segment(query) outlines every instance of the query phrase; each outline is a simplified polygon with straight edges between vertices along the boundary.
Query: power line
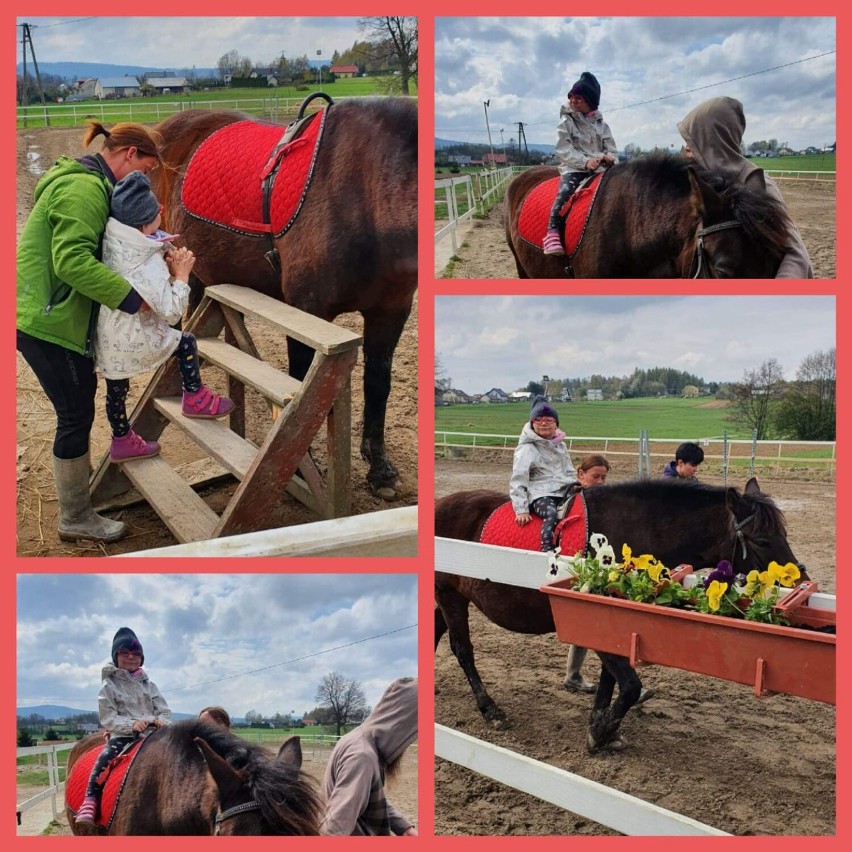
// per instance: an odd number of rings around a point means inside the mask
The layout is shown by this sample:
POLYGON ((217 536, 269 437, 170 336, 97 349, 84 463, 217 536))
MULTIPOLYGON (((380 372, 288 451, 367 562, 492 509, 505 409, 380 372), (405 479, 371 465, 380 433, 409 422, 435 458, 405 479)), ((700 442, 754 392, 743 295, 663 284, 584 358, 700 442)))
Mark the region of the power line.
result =
MULTIPOLYGON (((92 20, 96 19, 99 16, 91 16, 89 17, 67 21, 62 21, 51 24, 29 25, 33 28, 52 28, 69 24, 92 20)), ((19 24, 16 26, 24 26, 24 24, 19 24)))
MULTIPOLYGON (((333 647, 323 649, 319 651, 286 660, 263 667, 234 674, 211 680, 179 686, 171 686, 162 688, 164 692, 171 693, 183 690, 220 682, 265 671, 322 655, 338 650, 346 648, 415 628, 417 624, 409 625, 333 647)), ((37 701, 41 703, 53 701, 76 702, 91 702, 91 698, 44 697, 34 698, 20 697, 17 701, 37 701)))

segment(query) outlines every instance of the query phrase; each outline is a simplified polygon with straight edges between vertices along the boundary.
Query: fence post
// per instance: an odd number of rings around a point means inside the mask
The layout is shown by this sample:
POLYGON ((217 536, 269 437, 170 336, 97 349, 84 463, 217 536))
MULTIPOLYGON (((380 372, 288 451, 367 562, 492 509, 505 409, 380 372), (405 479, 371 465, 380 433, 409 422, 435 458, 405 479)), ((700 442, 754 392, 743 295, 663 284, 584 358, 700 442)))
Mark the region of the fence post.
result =
MULTIPOLYGON (((751 452, 751 456, 749 473, 750 477, 754 477, 756 470, 756 460, 757 438, 757 430, 753 430, 752 435, 751 452)), ((779 455, 781 450, 781 446, 779 443, 779 455)))
POLYGON ((722 467, 723 485, 727 486, 728 456, 728 443, 727 430, 723 430, 723 450, 722 467))

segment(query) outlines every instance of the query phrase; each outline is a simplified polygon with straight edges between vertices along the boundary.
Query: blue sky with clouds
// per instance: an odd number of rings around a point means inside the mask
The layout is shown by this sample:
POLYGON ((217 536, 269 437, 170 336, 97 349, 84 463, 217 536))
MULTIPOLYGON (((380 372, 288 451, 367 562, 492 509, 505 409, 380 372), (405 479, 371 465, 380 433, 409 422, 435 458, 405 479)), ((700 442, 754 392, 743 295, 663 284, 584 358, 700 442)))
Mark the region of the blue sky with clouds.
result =
POLYGON ((415 575, 389 574, 304 575, 268 574, 113 574, 19 574, 17 581, 17 703, 20 708, 44 703, 96 710, 101 668, 109 660, 112 638, 120 625, 133 628, 144 647, 145 667, 174 712, 195 713, 206 705, 219 704, 235 717, 252 710, 272 716, 275 712, 300 714, 316 706, 316 688, 323 676, 333 670, 362 683, 369 704, 374 705, 393 678, 417 675, 417 584, 415 575))
POLYGON ((826 17, 707 17, 493 18, 460 17, 435 19, 435 135, 440 138, 488 143, 483 102, 490 101, 488 116, 493 145, 508 144, 522 121, 527 141, 555 145, 559 111, 569 88, 585 69, 595 74, 602 87, 601 109, 620 148, 632 142, 647 150, 656 146, 680 150, 681 140, 675 125, 691 109, 706 98, 727 95, 743 101, 747 120, 745 142, 774 138, 798 149, 835 142, 835 18, 826 17))
MULTIPOLYGON (((233 50, 252 59, 256 66, 269 63, 283 52, 289 59, 306 55, 311 59, 331 59, 333 52, 347 50, 361 35, 358 30, 356 17, 167 17, 160 15, 146 17, 87 17, 69 15, 61 17, 18 16, 17 23, 32 24, 32 37, 38 63, 68 61, 147 66, 179 71, 195 66, 215 68, 220 57, 233 50)), ((17 63, 22 62, 21 28, 17 28, 17 63)))
POLYGON ((577 296, 437 296, 435 302, 435 350, 454 387, 474 395, 497 386, 510 393, 545 375, 555 378, 586 377, 592 374, 631 375, 634 369, 667 366, 696 374, 708 381, 737 381, 746 369, 756 367, 769 358, 776 358, 790 380, 805 356, 835 346, 835 298, 828 296, 636 296, 585 297, 577 296))

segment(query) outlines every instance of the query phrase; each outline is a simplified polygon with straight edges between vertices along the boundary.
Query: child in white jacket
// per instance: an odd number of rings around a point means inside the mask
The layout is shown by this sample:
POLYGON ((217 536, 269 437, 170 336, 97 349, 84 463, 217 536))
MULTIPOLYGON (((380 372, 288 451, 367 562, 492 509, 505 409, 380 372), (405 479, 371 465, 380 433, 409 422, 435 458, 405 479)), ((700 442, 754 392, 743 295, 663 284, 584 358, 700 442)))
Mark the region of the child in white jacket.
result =
POLYGON ((172 248, 170 241, 175 238, 159 230, 163 210, 152 190, 145 174, 135 170, 118 182, 113 191, 103 247, 103 262, 128 280, 148 305, 133 315, 101 305, 95 342, 96 367, 107 382, 106 413, 112 429, 111 461, 120 462, 157 455, 161 449, 158 442, 145 440, 130 429, 126 408, 130 377, 155 369, 171 356, 178 357, 183 387, 182 414, 188 418, 224 418, 233 408, 233 402, 212 392, 202 384, 198 364, 197 345, 194 335, 170 327, 179 321, 188 303, 189 291, 188 278, 196 259, 188 248, 172 248))

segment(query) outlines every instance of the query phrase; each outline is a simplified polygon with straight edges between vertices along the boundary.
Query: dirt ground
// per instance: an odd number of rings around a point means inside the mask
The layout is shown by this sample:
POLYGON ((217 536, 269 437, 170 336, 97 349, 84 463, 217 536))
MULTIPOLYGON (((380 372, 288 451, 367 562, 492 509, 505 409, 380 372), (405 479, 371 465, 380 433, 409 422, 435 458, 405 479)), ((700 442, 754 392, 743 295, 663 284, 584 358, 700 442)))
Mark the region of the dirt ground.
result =
MULTIPOLYGON (((590 756, 585 749, 585 729, 592 698, 562 689, 567 646, 560 644, 554 635, 526 636, 501 630, 472 608, 471 629, 478 668, 488 690, 513 723, 508 731, 495 731, 480 717, 468 684, 445 638, 437 648, 435 664, 435 722, 559 767, 737 835, 831 835, 835 833, 835 707, 790 696, 757 699, 750 687, 653 665, 638 669, 644 684, 657 690, 654 699, 628 713, 622 728, 627 744, 626 751, 590 756)), ((435 771, 436 834, 443 835, 608 835, 616 832, 439 759, 435 771)), ((779 482, 763 479, 761 485, 785 512, 792 549, 824 592, 835 593, 835 500, 833 483, 779 482)), ((488 464, 436 459, 436 498, 456 491, 480 488, 506 490, 511 462, 488 464)), ((583 670, 587 679, 596 680, 600 665, 592 652, 583 670)), ((629 478, 633 471, 613 469, 612 481, 629 478)))
MULTIPOLYGON (((811 258, 815 278, 835 278, 836 250, 835 184, 783 180, 778 182, 790 213, 800 231, 811 258)), ((494 208, 487 219, 477 220, 472 231, 465 234, 463 246, 456 252, 458 259, 445 277, 455 279, 518 278, 515 262, 507 243, 505 233, 504 205, 500 203, 494 208)))
MULTIPOLYGON (((57 508, 51 463, 55 416, 52 408, 27 364, 17 354, 17 503, 18 525, 17 553, 22 556, 113 555, 172 545, 178 543, 154 511, 145 502, 108 513, 110 517, 127 522, 131 533, 112 545, 60 543, 56 531, 57 508)), ((396 500, 392 505, 373 495, 366 484, 367 466, 359 454, 363 397, 363 357, 361 352, 352 377, 352 515, 417 503, 417 305, 416 301, 395 355, 393 383, 388 406, 387 452, 400 471, 396 500)), ((42 173, 62 154, 74 156, 81 154, 82 129, 34 129, 17 132, 17 231, 19 235, 32 204, 34 186, 42 173)), ((171 425, 162 435, 163 455, 175 467, 202 463, 203 452, 171 425)), ((276 367, 286 368, 285 342, 272 334, 263 325, 247 323, 261 355, 276 367)), ((271 422, 265 402, 255 391, 247 390, 247 437, 260 444, 271 422)), ((317 521, 318 517, 298 502, 286 495, 269 526, 280 527, 317 521)), ((92 460, 96 465, 108 450, 110 434, 103 408, 103 385, 97 397, 97 414, 91 441, 92 460)), ((232 482, 206 489, 201 495, 214 511, 221 513, 238 484, 232 482)), ((225 378, 219 370, 208 367, 203 370, 204 380, 220 393, 225 392, 225 378)), ((132 379, 128 412, 146 387, 150 374, 132 379)), ((336 321, 359 335, 363 330, 359 314, 345 314, 336 321)), ((321 470, 325 469, 324 430, 311 450, 321 470)))
MULTIPOLYGON (((403 759, 399 776, 387 784, 387 795, 394 805, 416 825, 418 824, 418 748, 409 748, 403 759)), ((310 755, 310 747, 307 746, 302 768, 321 784, 328 757, 328 753, 318 752, 313 760, 310 755)), ((48 832, 51 836, 71 836, 72 832, 65 816, 60 797, 59 806, 60 813, 56 822, 52 824, 48 832)), ((41 788, 17 786, 17 801, 22 802, 40 792, 41 788)), ((22 821, 27 821, 27 812, 22 815, 22 821)))

